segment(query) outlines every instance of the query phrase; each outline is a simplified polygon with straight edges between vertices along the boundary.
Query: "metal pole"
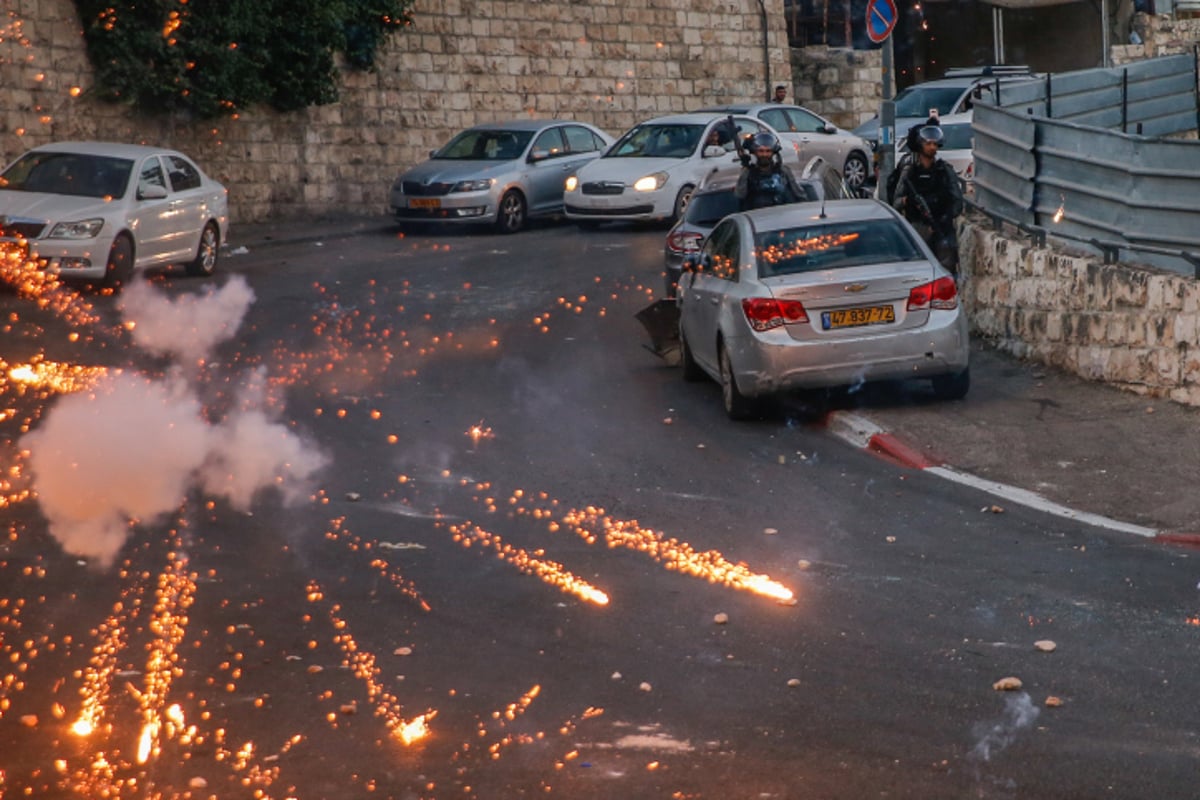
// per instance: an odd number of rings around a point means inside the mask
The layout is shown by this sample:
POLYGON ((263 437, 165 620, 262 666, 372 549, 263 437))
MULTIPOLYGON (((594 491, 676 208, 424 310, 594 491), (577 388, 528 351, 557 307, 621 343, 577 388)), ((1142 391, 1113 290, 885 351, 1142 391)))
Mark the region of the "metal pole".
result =
POLYGON ((893 101, 894 71, 893 36, 889 35, 884 41, 881 49, 882 61, 882 84, 881 91, 882 99, 878 137, 878 145, 879 167, 877 189, 882 197, 882 187, 886 186, 887 180, 895 165, 895 140, 894 136, 895 120, 895 105, 893 101))
POLYGON ((1122 69, 1121 94, 1121 125, 1122 133, 1127 133, 1128 115, 1128 68, 1122 69))
POLYGON ((770 68, 768 18, 765 7, 764 0, 758 0, 760 11, 762 29, 763 49, 764 79, 766 83, 765 96, 765 100, 769 103, 772 99, 771 75, 770 68))
POLYGON ((1005 54, 1003 36, 1003 12, 1001 6, 994 6, 992 10, 993 28, 994 64, 1001 65, 1005 63, 1005 54))
POLYGON ((1110 23, 1109 18, 1109 9, 1108 0, 1101 0, 1102 26, 1102 66, 1106 68, 1110 67, 1110 45, 1109 40, 1110 36, 1109 27, 1110 23))

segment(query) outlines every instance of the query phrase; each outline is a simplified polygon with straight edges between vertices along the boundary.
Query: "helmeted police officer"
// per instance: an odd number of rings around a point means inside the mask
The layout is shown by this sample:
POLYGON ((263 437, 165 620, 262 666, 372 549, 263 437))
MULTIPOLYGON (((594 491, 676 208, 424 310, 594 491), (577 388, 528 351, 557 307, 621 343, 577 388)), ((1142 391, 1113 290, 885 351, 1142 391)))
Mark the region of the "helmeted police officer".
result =
POLYGON ((953 272, 957 270, 958 259, 955 220, 963 211, 964 203, 961 185, 953 167, 938 157, 938 151, 944 141, 944 132, 938 124, 927 124, 919 129, 915 138, 918 148, 913 154, 913 159, 902 167, 896 187, 894 205, 924 237, 941 263, 953 272))
POLYGON ((742 211, 802 201, 805 197, 790 171, 784 167, 780 154, 781 148, 777 137, 765 130, 748 137, 741 153, 743 168, 734 191, 742 211))

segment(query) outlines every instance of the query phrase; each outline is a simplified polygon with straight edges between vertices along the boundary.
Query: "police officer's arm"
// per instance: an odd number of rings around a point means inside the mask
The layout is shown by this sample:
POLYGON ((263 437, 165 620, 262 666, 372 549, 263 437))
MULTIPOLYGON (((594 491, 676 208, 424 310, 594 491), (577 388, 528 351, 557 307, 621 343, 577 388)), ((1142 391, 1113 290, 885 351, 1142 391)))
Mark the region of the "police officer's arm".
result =
POLYGON ((963 213, 965 204, 960 181, 952 166, 947 162, 939 161, 944 173, 950 202, 947 204, 949 217, 953 220, 963 213))
POLYGON ((911 189, 911 182, 908 178, 908 174, 910 170, 910 164, 906 164, 899 169, 899 173, 892 205, 897 210, 904 211, 907 203, 907 199, 911 189))
POLYGON ((783 166, 781 170, 787 190, 791 197, 791 202, 799 202, 806 199, 806 195, 797 182, 790 168, 783 166))
POLYGON ((749 191, 749 181, 750 169, 746 166, 741 172, 733 192, 739 200, 745 200, 749 191))

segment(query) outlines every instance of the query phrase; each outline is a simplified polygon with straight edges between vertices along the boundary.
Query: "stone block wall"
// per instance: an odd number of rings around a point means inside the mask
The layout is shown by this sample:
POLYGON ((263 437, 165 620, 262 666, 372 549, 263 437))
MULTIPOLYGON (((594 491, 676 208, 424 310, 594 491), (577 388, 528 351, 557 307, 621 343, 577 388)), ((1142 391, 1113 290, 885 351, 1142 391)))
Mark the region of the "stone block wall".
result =
POLYGON ((764 76, 763 35, 758 5, 730 0, 649 0, 635 5, 619 0, 533 0, 521 4, 507 0, 429 0, 418 5, 413 27, 390 38, 378 52, 375 72, 343 72, 340 102, 285 115, 258 108, 244 110, 235 118, 210 121, 138 116, 125 106, 102 103, 91 97, 93 78, 73 0, 6 0, 0 19, 0 80, 7 101, 0 105, 0 159, 6 163, 30 147, 52 141, 86 138, 173 146, 194 156, 205 170, 230 187, 233 222, 352 213, 384 214, 391 179, 471 124, 515 118, 560 116, 594 123, 616 136, 642 118, 720 103, 763 99, 770 84, 792 82, 781 0, 764 0, 769 24, 767 55, 772 75, 764 76))
POLYGON ((1127 264, 1104 264, 1094 256, 1072 255, 1054 247, 1039 248, 1023 237, 995 230, 981 219, 972 218, 963 226, 960 236, 965 303, 974 332, 1014 355, 1065 369, 1084 377, 1150 396, 1165 397, 1183 404, 1200 406, 1200 282, 1190 277, 1127 264))
POLYGON ((1151 15, 1140 13, 1133 16, 1132 29, 1141 40, 1141 44, 1125 44, 1113 46, 1110 50, 1111 61, 1115 67, 1146 58, 1192 52, 1195 45, 1200 39, 1200 17, 1179 18, 1169 15, 1151 15))
POLYGON ((882 95, 882 58, 880 50, 858 50, 820 46, 803 47, 790 50, 793 79, 793 96, 796 102, 825 117, 840 127, 852 129, 878 113, 882 95))

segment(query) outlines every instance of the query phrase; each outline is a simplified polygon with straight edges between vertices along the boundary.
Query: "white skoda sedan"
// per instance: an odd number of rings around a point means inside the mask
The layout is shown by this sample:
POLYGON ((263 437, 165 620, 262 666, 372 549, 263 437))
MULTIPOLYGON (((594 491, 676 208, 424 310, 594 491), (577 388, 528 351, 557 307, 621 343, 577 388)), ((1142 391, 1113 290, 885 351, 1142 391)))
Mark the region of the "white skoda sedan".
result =
POLYGON ((94 142, 66 142, 40 146, 23 154, 0 174, 0 240, 23 242, 42 266, 65 279, 82 279, 116 287, 128 282, 136 270, 184 263, 190 275, 209 276, 215 271, 221 244, 227 239, 229 222, 227 189, 209 177, 190 158, 174 150, 135 145, 94 142))
POLYGON ((893 209, 872 199, 775 207, 730 215, 715 226, 698 255, 686 260, 678 291, 683 378, 694 381, 709 375, 722 385, 725 409, 733 420, 756 416, 762 399, 791 390, 836 387, 877 380, 930 379, 935 395, 948 400, 966 396, 969 386, 967 321, 960 304, 955 278, 944 269, 910 225, 893 209))

